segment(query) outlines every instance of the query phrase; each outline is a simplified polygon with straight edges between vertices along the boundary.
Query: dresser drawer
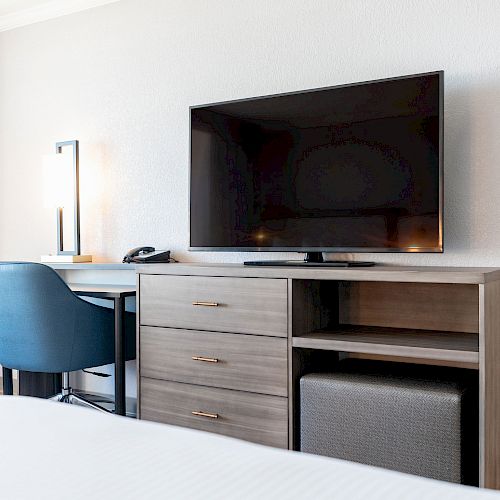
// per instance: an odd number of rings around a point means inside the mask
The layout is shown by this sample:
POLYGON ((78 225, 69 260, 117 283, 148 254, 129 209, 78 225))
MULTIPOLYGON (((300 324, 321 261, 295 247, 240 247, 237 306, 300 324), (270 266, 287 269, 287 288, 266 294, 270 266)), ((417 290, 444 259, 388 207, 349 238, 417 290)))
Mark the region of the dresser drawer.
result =
POLYGON ((186 384, 141 378, 141 419, 154 421, 212 432, 276 447, 288 448, 287 398, 186 384))
POLYGON ((201 331, 151 327, 142 326, 140 330, 140 357, 141 375, 146 377, 246 391, 283 396, 287 396, 287 340, 283 338, 201 331))
POLYGON ((157 275, 140 275, 140 320, 142 325, 253 334, 282 337, 287 337, 287 283, 285 279, 271 279, 157 275))

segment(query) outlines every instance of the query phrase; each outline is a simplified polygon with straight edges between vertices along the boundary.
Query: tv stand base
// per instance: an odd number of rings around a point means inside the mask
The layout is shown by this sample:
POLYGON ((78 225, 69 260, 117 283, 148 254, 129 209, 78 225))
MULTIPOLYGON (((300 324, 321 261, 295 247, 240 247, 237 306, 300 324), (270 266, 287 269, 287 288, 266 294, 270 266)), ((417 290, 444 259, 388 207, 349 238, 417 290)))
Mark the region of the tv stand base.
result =
POLYGON ((325 261, 321 262, 294 260, 271 260, 267 261, 248 261, 244 262, 244 265, 255 266, 283 266, 306 267, 370 267, 375 265, 375 262, 365 261, 325 261))
POLYGON ((284 266, 307 267, 369 267, 375 265, 375 262, 361 261, 324 261, 322 252, 307 252, 303 261, 296 260, 256 261, 250 261, 244 262, 245 265, 264 266, 284 266))

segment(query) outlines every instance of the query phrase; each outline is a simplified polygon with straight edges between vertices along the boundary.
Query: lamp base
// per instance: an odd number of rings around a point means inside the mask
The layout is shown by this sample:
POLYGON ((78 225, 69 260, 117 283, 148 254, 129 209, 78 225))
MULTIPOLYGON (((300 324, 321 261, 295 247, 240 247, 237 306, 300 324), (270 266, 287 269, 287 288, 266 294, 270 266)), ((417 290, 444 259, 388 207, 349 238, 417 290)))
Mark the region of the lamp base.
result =
POLYGON ((92 255, 44 255, 40 257, 42 263, 79 263, 92 262, 92 255))

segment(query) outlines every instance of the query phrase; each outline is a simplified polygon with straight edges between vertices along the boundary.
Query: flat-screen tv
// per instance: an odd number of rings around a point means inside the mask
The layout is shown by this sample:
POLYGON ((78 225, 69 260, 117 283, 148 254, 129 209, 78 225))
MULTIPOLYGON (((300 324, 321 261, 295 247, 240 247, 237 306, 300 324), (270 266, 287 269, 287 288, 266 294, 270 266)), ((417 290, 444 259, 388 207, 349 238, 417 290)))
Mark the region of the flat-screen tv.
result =
POLYGON ((443 252, 442 212, 443 71, 423 74, 191 107, 190 196, 190 250, 335 252, 443 252))

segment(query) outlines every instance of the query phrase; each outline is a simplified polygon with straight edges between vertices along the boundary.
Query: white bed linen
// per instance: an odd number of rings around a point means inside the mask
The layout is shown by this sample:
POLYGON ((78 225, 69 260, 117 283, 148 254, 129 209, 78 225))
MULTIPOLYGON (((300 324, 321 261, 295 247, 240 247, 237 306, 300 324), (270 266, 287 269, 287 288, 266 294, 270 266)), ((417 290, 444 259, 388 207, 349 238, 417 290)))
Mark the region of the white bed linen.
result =
POLYGON ((109 499, 253 499, 418 500, 500 499, 499 493, 434 481, 348 462, 270 448, 196 431, 102 414, 95 411, 33 398, 17 397, 0 397, 1 464, 0 469, 0 499, 109 499))

